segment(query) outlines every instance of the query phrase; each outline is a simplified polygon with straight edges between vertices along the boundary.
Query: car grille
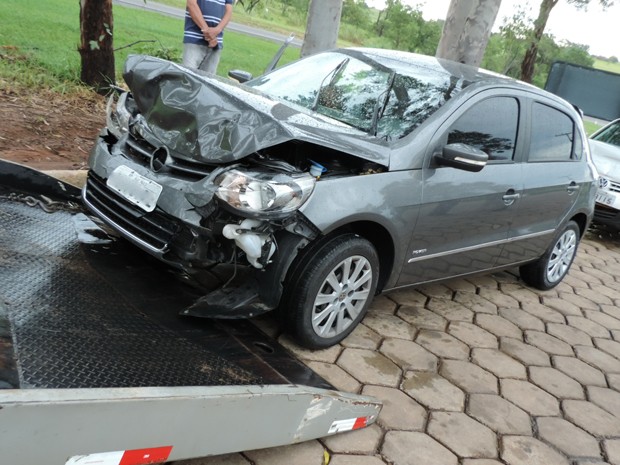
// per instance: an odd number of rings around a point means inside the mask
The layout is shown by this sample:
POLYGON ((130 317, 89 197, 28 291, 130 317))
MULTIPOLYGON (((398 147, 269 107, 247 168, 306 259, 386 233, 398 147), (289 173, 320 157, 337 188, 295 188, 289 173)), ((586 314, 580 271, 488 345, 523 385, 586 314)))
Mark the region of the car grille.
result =
POLYGON ((609 181, 608 188, 609 191, 613 192, 620 193, 620 183, 609 181))
POLYGON ((154 249, 161 252, 165 251, 173 236, 183 229, 181 225, 166 215, 155 211, 148 213, 138 208, 108 188, 104 181, 91 172, 88 177, 85 192, 85 200, 103 215, 115 224, 154 249))
MULTIPOLYGON (((211 172, 211 168, 202 164, 185 160, 180 158, 169 155, 169 160, 166 166, 167 170, 172 173, 186 178, 198 180, 203 178, 211 172)), ((148 167, 152 166, 153 156, 157 148, 145 140, 136 133, 130 131, 126 143, 126 149, 129 155, 136 161, 143 165, 148 167)))

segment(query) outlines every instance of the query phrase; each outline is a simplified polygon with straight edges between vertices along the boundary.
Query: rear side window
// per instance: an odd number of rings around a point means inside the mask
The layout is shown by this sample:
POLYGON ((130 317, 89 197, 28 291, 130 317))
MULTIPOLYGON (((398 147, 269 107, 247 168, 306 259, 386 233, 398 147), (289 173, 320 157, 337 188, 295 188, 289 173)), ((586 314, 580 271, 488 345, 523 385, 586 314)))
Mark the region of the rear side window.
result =
POLYGON ((493 97, 477 103, 463 114, 450 129, 448 136, 448 143, 463 143, 477 148, 488 154, 490 160, 512 160, 514 156, 519 118, 519 105, 517 99, 510 97, 493 97))
POLYGON ((535 102, 532 107, 531 136, 529 156, 529 161, 538 161, 542 162, 553 161, 567 161, 578 158, 573 152, 574 138, 575 130, 573 120, 566 114, 549 106, 535 102))

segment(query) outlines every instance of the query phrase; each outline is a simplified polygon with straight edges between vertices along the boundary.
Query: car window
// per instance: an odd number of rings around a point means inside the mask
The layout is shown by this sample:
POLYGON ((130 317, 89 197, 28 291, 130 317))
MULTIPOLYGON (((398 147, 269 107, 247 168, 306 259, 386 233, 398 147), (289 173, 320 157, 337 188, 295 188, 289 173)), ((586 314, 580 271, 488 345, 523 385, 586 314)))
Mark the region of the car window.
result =
POLYGON ((377 101, 381 95, 386 94, 392 72, 384 68, 378 69, 353 57, 338 53, 323 53, 282 68, 248 83, 249 86, 256 88, 271 96, 315 111, 366 131, 370 130, 377 101))
POLYGON ((592 137, 593 140, 596 140, 620 147, 620 122, 615 123, 611 124, 599 133, 592 137))
POLYGON ((455 143, 463 143, 474 147, 487 153, 490 161, 497 160, 512 160, 514 156, 517 135, 519 116, 519 104, 516 98, 509 97, 492 97, 477 103, 463 114, 451 127, 448 134, 448 144, 455 143))
POLYGON ((575 130, 573 120, 566 114, 549 106, 536 102, 532 106, 531 135, 529 157, 529 161, 566 161, 577 158, 573 153, 573 146, 575 130))
POLYGON ((355 59, 347 58, 340 63, 336 72, 319 86, 317 100, 313 104, 313 108, 318 112, 347 123, 362 130, 369 131, 372 126, 374 113, 379 110, 377 105, 381 96, 386 94, 392 73, 387 70, 381 70, 355 59))
POLYGON ((464 84, 462 80, 453 77, 448 79, 444 76, 430 76, 421 69, 418 76, 397 74, 394 79, 381 118, 378 123, 377 134, 387 139, 394 139, 406 136, 422 123, 455 93, 461 90, 464 84))
POLYGON ((245 83, 274 98, 285 101, 313 110, 367 132, 373 133, 388 140, 401 138, 410 133, 448 100, 469 83, 462 78, 453 77, 448 71, 438 66, 425 66, 413 64, 392 69, 362 54, 327 52, 312 56, 245 83))

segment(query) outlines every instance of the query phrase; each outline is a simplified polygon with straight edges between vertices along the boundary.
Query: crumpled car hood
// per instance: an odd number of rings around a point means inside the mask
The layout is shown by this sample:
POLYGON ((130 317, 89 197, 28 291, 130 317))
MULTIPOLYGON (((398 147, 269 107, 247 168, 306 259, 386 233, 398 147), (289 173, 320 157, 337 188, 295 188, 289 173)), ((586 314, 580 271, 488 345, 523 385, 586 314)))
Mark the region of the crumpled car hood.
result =
POLYGON ((620 147, 615 146, 607 143, 590 139, 589 142, 593 161, 600 175, 607 177, 615 181, 620 181, 620 147))
POLYGON ((217 78, 199 74, 168 61, 144 55, 131 55, 127 59, 123 76, 143 117, 147 123, 150 136, 172 151, 200 162, 212 164, 236 161, 262 149, 295 139, 314 143, 350 154, 385 166, 389 165, 389 147, 382 140, 316 114, 307 113, 272 99, 250 88, 217 78))

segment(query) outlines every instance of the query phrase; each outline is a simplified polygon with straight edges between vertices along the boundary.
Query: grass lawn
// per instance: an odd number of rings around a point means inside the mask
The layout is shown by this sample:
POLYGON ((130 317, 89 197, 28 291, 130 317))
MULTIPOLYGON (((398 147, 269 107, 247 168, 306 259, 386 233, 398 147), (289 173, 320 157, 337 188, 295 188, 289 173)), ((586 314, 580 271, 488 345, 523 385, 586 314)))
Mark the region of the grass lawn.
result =
POLYGON ((595 59, 594 67, 598 69, 615 73, 620 74, 620 62, 616 63, 611 62, 598 59, 595 59))
POLYGON ((588 136, 589 136, 602 127, 602 126, 594 122, 586 120, 583 121, 584 125, 584 128, 588 136))
MULTIPOLYGON (((28 86, 43 86, 61 91, 79 83, 80 59, 77 50, 79 43, 79 2, 72 0, 48 0, 37 4, 37 8, 22 0, 3 0, 3 19, 0 34, 0 88, 16 83, 28 86)), ((180 61, 182 50, 183 20, 144 11, 114 5, 114 47, 119 50, 115 53, 116 75, 120 78, 125 57, 131 53, 141 53, 170 58, 174 61, 180 61), (142 43, 126 48, 121 48, 137 41, 154 41, 150 43, 142 43)), ((260 75, 280 46, 276 43, 227 31, 218 74, 226 75, 229 69, 243 69, 260 75)), ((299 57, 299 49, 288 48, 280 63, 290 62, 299 57)))

